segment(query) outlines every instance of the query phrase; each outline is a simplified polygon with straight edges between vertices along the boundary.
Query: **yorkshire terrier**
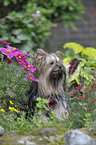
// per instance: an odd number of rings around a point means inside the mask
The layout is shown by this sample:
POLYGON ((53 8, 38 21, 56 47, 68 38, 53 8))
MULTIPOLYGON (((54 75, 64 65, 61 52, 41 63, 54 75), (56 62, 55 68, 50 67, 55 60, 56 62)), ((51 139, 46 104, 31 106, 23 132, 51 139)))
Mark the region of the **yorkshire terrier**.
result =
POLYGON ((65 93, 63 87, 64 85, 65 87, 66 77, 66 71, 64 66, 62 62, 62 52, 58 51, 56 53, 50 54, 47 53, 41 49, 39 49, 38 48, 37 53, 32 64, 36 69, 35 73, 34 74, 35 77, 38 78, 39 82, 32 82, 32 84, 29 93, 29 107, 33 113, 35 111, 36 103, 36 98, 39 97, 44 98, 49 100, 49 101, 48 105, 50 109, 54 110, 58 119, 62 119, 62 115, 63 116, 68 113, 67 109, 67 105, 65 97, 65 93))

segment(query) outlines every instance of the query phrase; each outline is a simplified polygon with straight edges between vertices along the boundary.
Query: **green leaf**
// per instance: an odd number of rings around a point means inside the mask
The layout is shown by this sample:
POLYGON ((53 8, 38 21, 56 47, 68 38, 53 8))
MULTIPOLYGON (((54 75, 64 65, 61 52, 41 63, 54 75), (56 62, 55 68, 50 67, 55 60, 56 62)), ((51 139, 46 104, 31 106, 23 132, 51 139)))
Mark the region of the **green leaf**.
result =
POLYGON ((66 64, 70 62, 74 57, 68 57, 63 59, 64 64, 66 64))
POLYGON ((70 43, 66 43, 63 47, 65 50, 65 48, 69 48, 75 51, 75 53, 79 53, 83 51, 84 48, 82 48, 84 47, 79 44, 74 42, 68 42, 70 43))
POLYGON ((76 75, 74 78, 74 79, 77 83, 79 86, 81 84, 79 79, 79 75, 76 75))
POLYGON ((6 0, 3 2, 4 6, 7 6, 11 3, 7 0, 6 0))
POLYGON ((17 35, 17 39, 22 40, 29 40, 28 34, 27 36, 26 34, 22 32, 17 35))
POLYGON ((23 30, 21 29, 13 29, 12 32, 12 34, 17 35, 23 30))
POLYGON ((35 100, 40 101, 42 100, 41 97, 39 97, 35 100))
POLYGON ((96 49, 91 47, 86 47, 86 48, 82 50, 82 53, 87 56, 92 57, 92 59, 96 59, 96 49))

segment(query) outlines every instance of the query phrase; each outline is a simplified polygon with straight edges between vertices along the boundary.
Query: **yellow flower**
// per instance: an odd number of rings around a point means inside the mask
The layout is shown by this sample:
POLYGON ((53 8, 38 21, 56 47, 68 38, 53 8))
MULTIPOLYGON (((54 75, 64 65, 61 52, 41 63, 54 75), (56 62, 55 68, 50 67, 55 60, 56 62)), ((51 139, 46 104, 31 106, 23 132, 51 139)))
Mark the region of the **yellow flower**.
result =
POLYGON ((14 50, 17 48, 13 47, 14 50))
POLYGON ((8 53, 12 52, 8 49, 7 52, 8 53))
POLYGON ((14 108, 13 110, 18 113, 21 112, 19 111, 14 108))
POLYGON ((20 60, 21 58, 21 56, 17 56, 19 57, 20 60))
POLYGON ((28 65, 28 68, 30 68, 30 65, 28 65))
POLYGON ((33 77, 30 77, 30 81, 32 78, 33 77))
POLYGON ((10 107, 8 108, 12 111, 16 111, 14 112, 20 113, 20 111, 19 111, 13 107, 8 106, 10 107))
POLYGON ((10 104, 14 104, 11 100, 10 103, 10 104))
POLYGON ((0 110, 3 112, 5 112, 5 110, 3 109, 0 110))
POLYGON ((12 112, 14 108, 15 107, 10 107, 9 105, 9 108, 12 112))

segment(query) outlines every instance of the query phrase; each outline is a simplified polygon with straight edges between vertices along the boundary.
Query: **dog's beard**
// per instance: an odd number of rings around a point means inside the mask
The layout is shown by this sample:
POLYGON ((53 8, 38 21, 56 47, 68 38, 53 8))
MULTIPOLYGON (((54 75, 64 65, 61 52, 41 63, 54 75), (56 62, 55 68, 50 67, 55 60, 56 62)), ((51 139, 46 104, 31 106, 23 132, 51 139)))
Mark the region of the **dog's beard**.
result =
POLYGON ((33 65, 36 69, 34 76, 39 79, 38 85, 37 82, 32 82, 32 85, 29 92, 29 108, 33 108, 32 109, 34 113, 36 102, 37 102, 36 99, 38 97, 44 98, 49 100, 49 102, 48 104, 51 109, 53 109, 52 108, 56 110, 57 117, 65 111, 64 107, 64 105, 66 109, 65 103, 66 105, 65 98, 65 94, 63 88, 65 85, 66 77, 66 73, 64 65, 62 63, 62 57, 61 59, 60 54, 57 50, 57 52, 53 54, 48 54, 43 51, 44 50, 39 49, 33 62, 33 65))
POLYGON ((66 75, 65 76, 65 71, 63 65, 57 65, 53 67, 48 67, 44 70, 43 71, 39 77, 39 81, 38 88, 40 93, 41 93, 40 95, 45 97, 49 96, 49 97, 57 95, 62 95, 64 92, 62 85, 63 85, 66 75))
POLYGON ((64 71, 62 70, 56 70, 54 68, 50 74, 50 82, 55 89, 56 89, 60 82, 62 82, 63 79, 64 81, 64 71))

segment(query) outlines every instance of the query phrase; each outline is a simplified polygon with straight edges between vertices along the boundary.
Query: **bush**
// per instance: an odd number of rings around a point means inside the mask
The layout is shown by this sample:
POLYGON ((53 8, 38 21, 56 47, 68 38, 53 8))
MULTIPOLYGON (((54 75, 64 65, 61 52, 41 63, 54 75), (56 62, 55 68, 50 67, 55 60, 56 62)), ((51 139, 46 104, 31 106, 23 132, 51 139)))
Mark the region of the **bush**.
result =
POLYGON ((27 78, 24 77, 24 73, 22 69, 18 66, 18 67, 15 65, 11 65, 6 62, 2 62, 4 63, 0 63, 0 89, 1 87, 0 92, 0 108, 1 108, 8 112, 9 111, 10 101, 12 101, 13 102, 16 109, 20 110, 24 110, 28 109, 26 108, 28 99, 28 95, 27 97, 26 93, 29 88, 30 83, 27 79, 27 78))
MULTIPOLYGON (((25 5, 20 8, 23 9, 18 12, 13 11, 8 14, 8 16, 7 16, 2 19, 0 19, 0 39, 4 40, 5 41, 9 41, 11 44, 20 49, 26 50, 26 52, 36 53, 35 52, 36 48, 40 47, 44 47, 44 44, 43 44, 46 38, 51 34, 50 30, 51 28, 56 26, 55 21, 56 20, 60 19, 60 22, 63 22, 65 26, 73 26, 74 28, 74 22, 82 19, 80 15, 84 13, 84 7, 81 2, 82 1, 75 1, 77 0, 72 1, 68 0, 64 0, 58 1, 60 0, 55 0, 55 2, 52 0, 48 1, 48 2, 43 0, 37 1, 39 0, 28 0, 25 5)), ((15 0, 4 0, 4 5, 9 5, 13 3, 17 3, 19 1, 15 0)))
POLYGON ((74 55, 64 58, 63 61, 64 62, 67 72, 67 83, 72 85, 73 84, 78 83, 76 84, 80 85, 84 83, 85 87, 89 82, 90 85, 91 81, 96 77, 94 76, 96 73, 96 49, 91 47, 87 47, 85 48, 79 44, 74 42, 68 42, 70 43, 66 43, 63 47, 65 48, 63 49, 68 49, 69 51, 71 50, 75 53, 71 53, 74 55))
POLYGON ((96 80, 93 80, 93 83, 85 87, 79 86, 75 87, 73 91, 72 89, 72 94, 71 92, 68 99, 69 107, 69 113, 67 125, 69 125, 70 128, 78 128, 91 127, 96 118, 96 80))

